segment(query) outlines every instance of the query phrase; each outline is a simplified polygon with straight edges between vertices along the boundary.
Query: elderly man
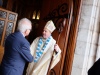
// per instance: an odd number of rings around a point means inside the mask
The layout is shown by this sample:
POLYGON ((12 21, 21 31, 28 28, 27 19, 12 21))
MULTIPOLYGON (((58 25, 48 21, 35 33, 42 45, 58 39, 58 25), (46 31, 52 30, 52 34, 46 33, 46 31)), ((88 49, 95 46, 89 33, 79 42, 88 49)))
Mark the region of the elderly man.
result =
POLYGON ((26 18, 21 19, 18 23, 18 25, 17 32, 10 34, 7 38, 5 42, 4 54, 0 67, 0 75, 21 75, 23 74, 23 70, 26 62, 31 62, 33 61, 33 57, 30 52, 30 46, 29 42, 25 39, 25 36, 29 35, 30 31, 32 27, 31 25, 31 21, 26 18))
POLYGON ((34 62, 30 63, 29 64, 27 70, 26 75, 46 75, 50 64, 50 61, 52 57, 52 54, 54 55, 53 56, 54 56, 51 66, 52 69, 58 62, 59 62, 61 54, 61 51, 59 47, 56 43, 56 42, 51 35, 51 34, 55 29, 55 28, 54 24, 52 20, 51 20, 47 22, 43 30, 43 32, 42 36, 36 38, 32 43, 30 48, 31 50, 31 54, 32 54, 34 58, 34 62), (54 54, 53 53, 53 51, 56 50, 57 53, 54 53, 54 54))

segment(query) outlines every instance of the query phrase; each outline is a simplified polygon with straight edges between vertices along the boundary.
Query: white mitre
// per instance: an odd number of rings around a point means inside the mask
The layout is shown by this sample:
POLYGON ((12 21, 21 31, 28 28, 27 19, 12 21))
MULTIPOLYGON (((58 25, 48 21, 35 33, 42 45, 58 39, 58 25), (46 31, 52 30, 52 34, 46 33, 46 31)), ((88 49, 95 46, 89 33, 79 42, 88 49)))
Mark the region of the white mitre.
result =
POLYGON ((56 28, 52 20, 49 20, 46 24, 44 28, 48 29, 51 33, 52 33, 56 28))

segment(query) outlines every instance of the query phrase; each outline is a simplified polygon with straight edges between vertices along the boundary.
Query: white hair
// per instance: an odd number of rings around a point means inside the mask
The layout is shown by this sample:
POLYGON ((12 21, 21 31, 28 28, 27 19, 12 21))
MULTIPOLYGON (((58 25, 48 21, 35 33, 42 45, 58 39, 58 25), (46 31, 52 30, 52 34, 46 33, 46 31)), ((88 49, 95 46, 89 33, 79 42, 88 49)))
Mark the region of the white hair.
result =
POLYGON ((21 18, 23 19, 19 20, 17 30, 21 32, 25 32, 27 29, 31 29, 33 27, 31 26, 32 24, 30 20, 26 18, 21 18))

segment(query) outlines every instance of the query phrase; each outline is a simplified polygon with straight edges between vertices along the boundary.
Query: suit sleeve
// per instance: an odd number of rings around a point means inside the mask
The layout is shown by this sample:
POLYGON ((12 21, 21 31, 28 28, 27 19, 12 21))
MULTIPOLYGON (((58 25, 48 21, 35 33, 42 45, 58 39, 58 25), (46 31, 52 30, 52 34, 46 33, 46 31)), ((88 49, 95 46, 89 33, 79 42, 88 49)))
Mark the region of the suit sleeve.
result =
POLYGON ((33 57, 30 52, 30 47, 29 49, 30 45, 26 44, 24 44, 20 47, 20 51, 19 52, 24 59, 29 62, 32 62, 33 61, 33 57))

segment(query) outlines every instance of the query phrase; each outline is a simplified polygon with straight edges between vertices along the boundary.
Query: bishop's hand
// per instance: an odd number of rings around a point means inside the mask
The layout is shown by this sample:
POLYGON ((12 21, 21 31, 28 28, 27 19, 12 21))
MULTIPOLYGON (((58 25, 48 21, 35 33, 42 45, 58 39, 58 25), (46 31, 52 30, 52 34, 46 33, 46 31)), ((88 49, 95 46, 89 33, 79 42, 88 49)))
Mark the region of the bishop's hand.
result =
POLYGON ((55 44, 54 46, 54 50, 56 54, 59 52, 59 48, 58 44, 55 44))

